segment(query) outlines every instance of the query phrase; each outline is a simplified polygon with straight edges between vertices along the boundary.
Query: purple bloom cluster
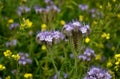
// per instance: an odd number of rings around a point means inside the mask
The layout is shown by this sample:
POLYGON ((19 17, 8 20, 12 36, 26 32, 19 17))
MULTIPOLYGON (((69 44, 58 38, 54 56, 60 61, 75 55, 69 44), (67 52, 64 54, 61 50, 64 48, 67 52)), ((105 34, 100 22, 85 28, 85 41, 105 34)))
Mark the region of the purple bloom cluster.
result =
POLYGON ((41 31, 43 32, 38 33, 36 38, 38 43, 40 43, 40 44, 44 42, 45 43, 50 44, 55 43, 55 44, 59 42, 64 39, 64 36, 61 32, 57 31, 50 32, 46 31, 41 31))
POLYGON ((86 61, 90 61, 97 55, 93 52, 95 51, 89 48, 85 48, 87 49, 83 52, 85 53, 83 54, 78 57, 80 60, 86 61))
POLYGON ((24 53, 20 52, 19 55, 20 55, 20 59, 18 61, 19 64, 22 65, 31 64, 32 62, 33 61, 29 58, 29 54, 28 53, 24 53))
POLYGON ((14 39, 8 42, 7 41, 5 45, 7 46, 5 47, 9 47, 16 46, 17 45, 17 41, 18 40, 14 39))
POLYGON ((85 36, 89 34, 90 32, 90 30, 89 25, 85 25, 81 23, 78 21, 73 21, 75 22, 71 22, 69 23, 64 25, 63 29, 64 33, 68 36, 72 36, 74 32, 75 33, 82 33, 83 36, 85 36))
POLYGON ((22 14, 23 13, 27 13, 31 11, 31 9, 29 7, 25 6, 19 6, 17 10, 17 13, 20 17, 22 14))
POLYGON ((84 4, 79 4, 78 7, 83 11, 87 10, 88 9, 88 5, 84 4))
POLYGON ((34 7, 35 12, 38 13, 49 13, 50 11, 53 12, 60 12, 60 9, 56 6, 52 0, 45 0, 45 2, 47 5, 45 8, 37 6, 34 7))
POLYGON ((12 30, 18 27, 19 27, 19 23, 12 23, 10 26, 10 30, 12 30))
POLYGON ((100 68, 96 67, 92 67, 87 73, 87 75, 82 79, 111 79, 112 77, 108 72, 100 68))

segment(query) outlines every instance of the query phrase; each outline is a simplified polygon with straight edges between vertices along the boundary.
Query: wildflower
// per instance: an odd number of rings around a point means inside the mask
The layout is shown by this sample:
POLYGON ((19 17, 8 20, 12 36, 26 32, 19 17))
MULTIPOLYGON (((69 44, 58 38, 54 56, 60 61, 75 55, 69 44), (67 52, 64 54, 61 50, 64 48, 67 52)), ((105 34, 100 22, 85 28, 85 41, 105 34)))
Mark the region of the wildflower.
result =
POLYGON ((109 72, 97 67, 92 67, 87 73, 87 75, 82 79, 111 79, 112 77, 109 73, 109 72))
POLYGON ((42 24, 41 26, 41 30, 44 31, 46 30, 47 25, 46 24, 42 24))
POLYGON ((61 20, 60 23, 61 25, 65 25, 65 21, 63 20, 61 20))
POLYGON ((83 11, 87 10, 88 9, 88 5, 84 4, 79 4, 78 7, 83 11))
POLYGON ((17 61, 20 59, 20 55, 18 54, 15 55, 14 53, 12 56, 12 58, 17 61))
POLYGON ((31 9, 29 7, 25 6, 19 6, 17 10, 17 13, 20 17, 22 14, 23 13, 27 13, 31 11, 31 9))
POLYGON ((85 53, 83 54, 78 57, 80 60, 86 61, 90 61, 97 55, 93 52, 95 51, 89 48, 85 48, 87 49, 83 52, 85 53))
POLYGON ((33 75, 30 73, 25 73, 24 76, 24 78, 28 79, 32 79, 33 75))
POLYGON ((95 25, 98 23, 94 20, 93 23, 95 25))
POLYGON ((116 2, 116 0, 111 0, 114 2, 116 2))
POLYGON ((6 42, 6 47, 10 47, 15 46, 17 45, 17 41, 18 40, 14 39, 8 42, 6 42))
POLYGON ((6 67, 4 65, 0 64, 0 71, 4 70, 6 67))
POLYGON ((10 50, 6 50, 4 53, 4 56, 9 58, 10 56, 11 58, 12 52, 10 50))
POLYGON ((46 46, 44 45, 42 45, 41 49, 44 50, 46 50, 46 46))
POLYGON ((102 9, 104 7, 101 5, 99 5, 99 8, 102 9))
POLYGON ((13 19, 9 19, 8 22, 9 24, 10 22, 10 24, 14 22, 14 20, 13 19))
POLYGON ((120 13, 119 14, 118 12, 117 17, 120 18, 120 13))
POLYGON ((40 44, 44 42, 47 44, 50 44, 55 43, 55 44, 59 42, 64 39, 64 36, 61 32, 57 31, 52 32, 44 31, 45 32, 41 32, 37 34, 36 38, 38 43, 40 43, 40 44))
POLYGON ((10 25, 10 30, 17 29, 15 28, 19 27, 19 23, 13 23, 11 24, 10 25))
POLYGON ((109 61, 107 64, 107 67, 111 67, 112 66, 112 62, 109 61))
POLYGON ((120 59, 120 54, 117 54, 113 57, 117 60, 120 59))
POLYGON ((80 15, 79 17, 79 21, 83 21, 84 16, 80 15))
POLYGON ((20 29, 29 28, 33 27, 32 26, 32 22, 28 19, 23 18, 23 23, 21 23, 20 29))
POLYGON ((20 52, 19 55, 20 57, 18 61, 18 64, 22 65, 31 64, 32 62, 32 61, 29 57, 28 53, 24 53, 20 52))
POLYGON ((89 43, 90 41, 91 40, 87 37, 85 40, 86 43, 89 43))
POLYGON ((110 39, 110 34, 108 33, 104 33, 100 36, 103 38, 106 38, 107 40, 110 39))
POLYGON ((101 55, 99 54, 97 54, 95 58, 95 60, 101 60, 101 55))
POLYGON ((12 79, 10 78, 12 77, 9 76, 5 77, 5 79, 12 79))

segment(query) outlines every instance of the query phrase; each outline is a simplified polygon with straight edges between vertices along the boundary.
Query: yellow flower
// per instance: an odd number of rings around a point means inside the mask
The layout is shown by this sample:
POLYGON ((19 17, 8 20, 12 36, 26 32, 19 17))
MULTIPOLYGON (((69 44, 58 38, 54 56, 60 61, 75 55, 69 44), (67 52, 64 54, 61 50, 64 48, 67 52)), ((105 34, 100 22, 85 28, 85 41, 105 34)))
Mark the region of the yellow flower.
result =
POLYGON ((120 20, 120 13, 118 13, 117 16, 120 20))
POLYGON ((65 25, 65 21, 63 20, 61 20, 60 23, 61 25, 65 25))
POLYGON ((90 41, 91 40, 87 37, 85 40, 86 43, 89 43, 90 41))
POLYGON ((107 64, 107 67, 111 67, 112 65, 113 64, 109 61, 107 64))
POLYGON ((44 45, 42 45, 41 49, 44 50, 46 50, 46 46, 44 45))
POLYGON ((18 61, 20 59, 20 55, 18 54, 14 55, 12 55, 12 58, 14 58, 14 60, 18 61))
POLYGON ((98 23, 94 20, 93 23, 95 25, 98 23))
POLYGON ((110 39, 110 34, 108 34, 110 33, 106 34, 106 38, 107 40, 110 39))
POLYGON ((33 23, 28 19, 23 18, 23 23, 21 23, 20 28, 21 29, 27 28, 31 28, 33 23))
POLYGON ((80 15, 79 17, 79 21, 83 21, 84 16, 80 15))
POLYGON ((6 67, 1 64, 0 65, 0 71, 4 70, 6 67))
POLYGON ((9 76, 5 77, 5 79, 12 79, 10 78, 12 77, 9 76))
POLYGON ((25 73, 24 76, 24 78, 28 78, 26 79, 31 78, 32 78, 32 74, 30 73, 25 73))
POLYGON ((114 2, 116 2, 116 0, 111 0, 114 2))
POLYGON ((106 36, 106 33, 104 33, 100 36, 103 38, 107 37, 106 36))
POLYGON ((117 72, 118 70, 118 66, 115 66, 114 68, 117 72))
POLYGON ((120 60, 120 54, 116 54, 114 58, 117 59, 119 58, 120 60))
POLYGON ((13 53, 9 50, 6 50, 4 53, 5 58, 6 57, 10 57, 12 54, 13 53))
POLYGON ((95 60, 101 60, 101 55, 99 54, 97 54, 95 58, 95 60))
POLYGON ((13 23, 15 21, 13 19, 9 19, 8 22, 9 23, 13 23))
POLYGON ((98 7, 101 9, 104 7, 101 5, 98 7))
POLYGON ((116 65, 119 65, 120 62, 116 61, 118 62, 115 62, 116 65))
POLYGON ((47 25, 46 24, 42 24, 41 26, 41 30, 44 31, 46 30, 47 25))

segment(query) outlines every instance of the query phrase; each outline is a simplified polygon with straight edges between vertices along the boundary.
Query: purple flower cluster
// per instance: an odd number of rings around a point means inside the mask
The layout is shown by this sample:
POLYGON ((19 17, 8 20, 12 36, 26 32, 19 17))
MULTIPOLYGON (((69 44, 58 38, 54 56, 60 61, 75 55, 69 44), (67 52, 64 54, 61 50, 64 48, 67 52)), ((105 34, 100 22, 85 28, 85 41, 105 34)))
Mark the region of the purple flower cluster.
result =
POLYGON ((46 31, 41 31, 43 32, 38 33, 36 37, 37 41, 39 44, 43 43, 43 42, 51 45, 51 44, 55 43, 55 44, 59 42, 64 39, 64 36, 61 32, 57 31, 50 32, 46 31))
POLYGON ((10 30, 17 29, 15 28, 19 27, 19 23, 12 23, 10 26, 10 30))
POLYGON ((80 60, 86 61, 90 61, 97 55, 93 52, 95 51, 89 48, 85 48, 87 49, 83 52, 85 53, 83 54, 78 57, 80 60))
POLYGON ((8 42, 7 41, 5 45, 7 46, 5 47, 9 47, 16 46, 17 45, 17 41, 18 40, 14 39, 8 42))
POLYGON ((35 12, 38 13, 49 13, 50 11, 53 12, 60 12, 60 9, 56 6, 52 0, 45 0, 45 2, 47 5, 45 8, 37 6, 34 7, 35 12))
POLYGON ((88 5, 84 4, 79 4, 78 7, 83 11, 87 10, 88 9, 88 5))
POLYGON ((89 25, 85 25, 81 23, 78 21, 73 21, 75 22, 71 22, 69 23, 64 25, 63 29, 64 33, 68 36, 72 36, 74 32, 75 33, 82 33, 83 36, 85 36, 89 34, 90 33, 90 29, 89 25))
POLYGON ((19 6, 17 10, 17 13, 20 17, 22 14, 23 13, 27 13, 31 11, 31 9, 29 7, 25 6, 19 6))
POLYGON ((29 54, 28 53, 24 53, 20 52, 19 55, 20 55, 20 59, 18 61, 19 64, 22 65, 31 64, 32 62, 33 61, 29 58, 29 54))
POLYGON ((113 77, 107 72, 109 71, 106 71, 100 68, 96 67, 92 67, 87 73, 87 75, 82 79, 111 79, 113 77))

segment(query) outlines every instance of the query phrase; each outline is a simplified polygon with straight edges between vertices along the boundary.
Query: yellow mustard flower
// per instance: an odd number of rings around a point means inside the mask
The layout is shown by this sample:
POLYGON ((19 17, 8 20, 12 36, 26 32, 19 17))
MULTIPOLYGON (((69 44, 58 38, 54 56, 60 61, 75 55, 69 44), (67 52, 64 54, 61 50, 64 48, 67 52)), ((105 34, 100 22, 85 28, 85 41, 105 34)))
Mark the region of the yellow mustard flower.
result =
POLYGON ((114 63, 117 65, 119 65, 120 62, 118 61, 114 63))
POLYGON ((107 67, 111 67, 112 66, 112 62, 109 61, 107 64, 107 67))
POLYGON ((29 79, 32 78, 33 75, 30 73, 25 73, 24 76, 24 78, 28 79, 29 77, 29 79))
POLYGON ((13 19, 9 19, 8 22, 9 23, 13 23, 15 21, 13 19))
POLYGON ((65 25, 65 21, 63 20, 61 20, 60 23, 61 25, 65 25))
POLYGON ((113 57, 117 60, 119 58, 120 60, 120 54, 117 54, 113 57))
POLYGON ((42 24, 41 26, 41 30, 44 31, 46 30, 47 26, 46 24, 42 24))
POLYGON ((106 38, 107 40, 110 39, 110 34, 108 33, 104 33, 100 36, 103 38, 106 38))
POLYGON ((20 55, 18 54, 14 55, 12 55, 12 58, 17 61, 20 59, 20 55))
POLYGON ((104 33, 100 36, 103 38, 107 37, 106 36, 106 33, 104 33))
POLYGON ((1 64, 0 65, 0 71, 4 70, 6 67, 1 64))
POLYGON ((95 60, 101 60, 101 54, 97 54, 95 58, 95 60))
POLYGON ((28 19, 23 18, 23 23, 21 23, 20 28, 21 29, 27 28, 31 28, 33 23, 28 19))
POLYGON ((82 15, 79 16, 79 21, 83 21, 84 16, 82 15))
POLYGON ((90 38, 87 37, 85 40, 85 43, 89 43, 90 42, 90 38))
POLYGON ((41 49, 44 50, 46 50, 47 49, 45 45, 42 45, 41 49))
POLYGON ((110 34, 108 34, 110 33, 106 34, 106 39, 110 39, 110 34))
POLYGON ((102 9, 104 7, 101 5, 99 5, 99 8, 102 9))
POLYGON ((12 79, 10 78, 12 77, 9 76, 5 77, 5 79, 12 79))
POLYGON ((10 50, 6 50, 4 53, 4 56, 7 57, 11 57, 12 53, 10 50))

